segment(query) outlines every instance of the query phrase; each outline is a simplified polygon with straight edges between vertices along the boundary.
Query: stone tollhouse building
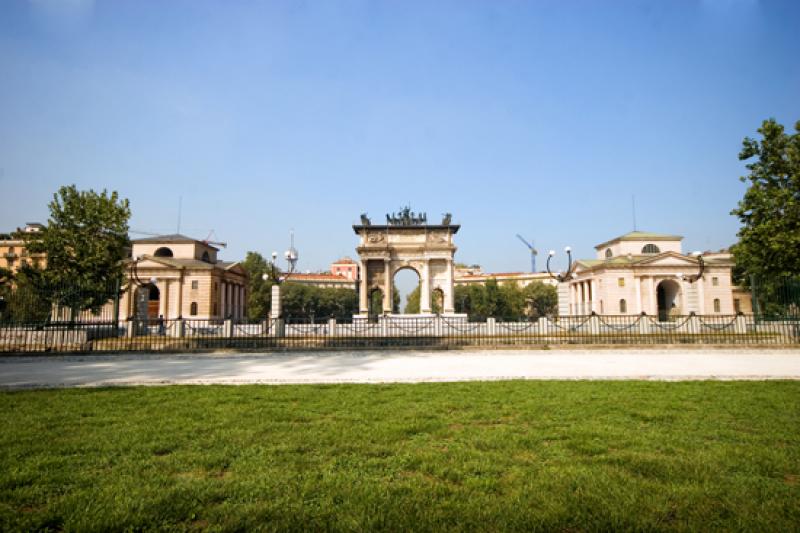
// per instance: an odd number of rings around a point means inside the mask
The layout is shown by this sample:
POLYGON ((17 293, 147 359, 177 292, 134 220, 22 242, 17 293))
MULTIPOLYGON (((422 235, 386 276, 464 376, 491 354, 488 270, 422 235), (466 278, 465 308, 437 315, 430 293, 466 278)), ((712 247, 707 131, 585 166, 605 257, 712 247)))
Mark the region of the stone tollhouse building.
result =
POLYGON ((603 315, 627 315, 644 313, 664 319, 670 315, 707 314, 733 314, 737 312, 751 312, 749 294, 732 284, 731 271, 734 264, 730 253, 683 254, 681 247, 682 236, 635 231, 596 245, 596 259, 582 259, 575 262, 572 274, 561 289, 559 297, 559 313, 563 315, 587 315, 593 312, 603 315), (702 268, 702 276, 695 279, 702 268))

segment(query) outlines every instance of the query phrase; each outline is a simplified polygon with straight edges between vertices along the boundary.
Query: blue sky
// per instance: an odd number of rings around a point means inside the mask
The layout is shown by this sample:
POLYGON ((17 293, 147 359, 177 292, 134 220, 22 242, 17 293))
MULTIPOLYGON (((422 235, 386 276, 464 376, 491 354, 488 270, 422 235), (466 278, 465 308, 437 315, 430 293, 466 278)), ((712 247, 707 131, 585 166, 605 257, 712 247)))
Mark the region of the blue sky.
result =
POLYGON ((737 158, 743 136, 754 136, 763 118, 774 117, 789 127, 800 118, 800 2, 713 1, 592 2, 564 1, 368 1, 280 2, 9 0, 0 3, 0 231, 47 219, 47 202, 60 185, 116 190, 132 201, 132 229, 160 233, 174 233, 182 197, 182 232, 203 239, 213 228, 216 238, 230 243, 222 257, 239 260, 248 249, 266 253, 287 248, 290 229, 294 227, 301 269, 325 269, 334 258, 355 254, 356 239, 350 227, 365 210, 376 220, 406 204, 434 219, 449 211, 460 224, 458 261, 482 264, 489 271, 528 270, 529 254, 514 234, 521 233, 543 251, 571 244, 579 257, 592 257, 594 245, 632 229, 631 196, 636 195, 638 229, 685 235, 684 250, 715 249, 734 243, 738 223, 729 213, 743 193, 743 166, 737 158))

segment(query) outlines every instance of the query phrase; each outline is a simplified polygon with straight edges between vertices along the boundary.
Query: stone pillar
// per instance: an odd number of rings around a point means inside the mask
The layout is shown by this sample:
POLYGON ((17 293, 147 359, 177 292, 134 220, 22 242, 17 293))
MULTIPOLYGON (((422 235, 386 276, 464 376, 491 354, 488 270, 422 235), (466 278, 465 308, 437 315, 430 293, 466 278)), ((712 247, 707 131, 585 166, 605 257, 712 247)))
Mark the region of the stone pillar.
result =
POLYGON ((704 284, 704 280, 702 277, 696 281, 697 285, 698 307, 697 313, 700 315, 705 315, 705 305, 704 284))
POLYGON ((335 337, 336 331, 336 325, 337 323, 335 318, 332 318, 328 319, 328 328, 327 335, 333 337, 335 337))
POLYGON ((648 314, 650 315, 657 316, 658 312, 657 305, 657 298, 655 284, 655 279, 651 276, 648 283, 649 287, 649 305, 648 314))
POLYGON ((273 319, 277 319, 281 317, 282 308, 281 301, 281 294, 280 285, 276 284, 271 287, 271 302, 270 317, 273 319))
MULTIPOLYGON (((184 278, 184 274, 183 270, 181 270, 178 281, 177 294, 177 303, 176 308, 177 318, 183 318, 183 292, 184 278)), ((213 298, 215 296, 209 291, 210 296, 213 298)))
POLYGON ((452 260, 447 262, 446 275, 446 282, 442 288, 443 292, 443 312, 447 314, 453 314, 455 310, 454 307, 454 268, 452 260))
POLYGON ((635 304, 634 309, 637 314, 641 314, 643 309, 643 305, 641 291, 641 278, 636 275, 634 280, 635 286, 635 304))
POLYGON ((392 300, 393 296, 392 291, 392 281, 390 263, 390 259, 384 259, 384 290, 383 309, 384 313, 392 313, 392 300))
POLYGON ((589 281, 590 305, 590 312, 598 312, 597 305, 597 281, 593 279, 589 281))
POLYGON ((568 283, 558 283, 556 287, 557 288, 558 304, 558 312, 559 316, 568 316, 572 314, 571 298, 572 290, 568 283))
POLYGON ((422 271, 420 285, 420 313, 431 313, 431 301, 430 274, 429 261, 425 259, 422 271))
POLYGON ((224 319, 227 313, 227 292, 226 285, 225 281, 220 281, 220 317, 224 319))
POLYGON ((366 262, 362 260, 360 264, 359 299, 359 314, 366 315, 369 311, 368 284, 366 262))

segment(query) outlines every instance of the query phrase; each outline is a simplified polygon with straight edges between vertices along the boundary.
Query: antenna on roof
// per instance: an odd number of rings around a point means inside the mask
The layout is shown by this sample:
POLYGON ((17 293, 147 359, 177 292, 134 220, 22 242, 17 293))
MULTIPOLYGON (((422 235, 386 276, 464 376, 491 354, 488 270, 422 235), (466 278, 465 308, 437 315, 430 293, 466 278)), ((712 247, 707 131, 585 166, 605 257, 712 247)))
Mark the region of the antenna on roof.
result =
POLYGON ((636 212, 635 195, 632 194, 632 209, 633 227, 633 231, 637 231, 636 216, 636 212))

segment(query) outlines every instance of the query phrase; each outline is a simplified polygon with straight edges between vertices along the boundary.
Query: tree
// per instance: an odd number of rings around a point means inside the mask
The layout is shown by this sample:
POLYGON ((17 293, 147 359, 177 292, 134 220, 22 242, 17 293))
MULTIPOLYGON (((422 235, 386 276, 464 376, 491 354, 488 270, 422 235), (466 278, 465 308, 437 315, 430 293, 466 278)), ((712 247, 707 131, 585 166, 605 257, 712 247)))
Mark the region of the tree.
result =
POLYGON ((526 304, 526 315, 530 318, 537 318, 545 316, 552 316, 557 313, 558 301, 557 289, 553 286, 538 282, 532 282, 522 290, 526 304))
POLYGON ((263 274, 271 272, 271 267, 264 257, 257 252, 248 251, 245 258, 241 263, 241 265, 248 275, 248 284, 249 294, 247 308, 247 315, 250 320, 261 320, 265 319, 271 307, 271 288, 274 283, 271 279, 263 280, 263 274))
POLYGON ((783 277, 800 275, 800 120, 795 125, 795 134, 784 133, 784 127, 772 119, 764 121, 758 132, 764 137, 760 141, 749 138, 744 138, 742 150, 739 155, 740 160, 756 159, 746 165, 750 175, 740 177, 741 181, 750 183, 745 195, 731 214, 738 216, 742 226, 738 234, 739 240, 732 248, 738 271, 744 274, 742 281, 749 284, 749 276, 754 276, 764 283, 783 277))
POLYGON ((408 295, 406 304, 404 310, 404 314, 416 314, 420 312, 420 296, 421 284, 419 284, 408 295))
POLYGON ((128 236, 129 204, 127 199, 120 199, 116 192, 77 191, 75 185, 60 187, 49 206, 50 217, 46 226, 40 232, 23 233, 29 252, 46 254, 48 267, 40 273, 53 299, 53 303, 70 308, 74 317, 78 311, 88 309, 97 310, 112 298, 124 278, 124 267, 123 262, 130 244, 128 236))

